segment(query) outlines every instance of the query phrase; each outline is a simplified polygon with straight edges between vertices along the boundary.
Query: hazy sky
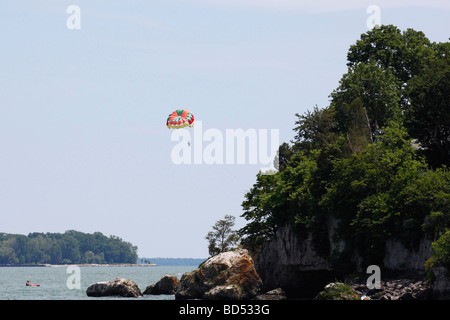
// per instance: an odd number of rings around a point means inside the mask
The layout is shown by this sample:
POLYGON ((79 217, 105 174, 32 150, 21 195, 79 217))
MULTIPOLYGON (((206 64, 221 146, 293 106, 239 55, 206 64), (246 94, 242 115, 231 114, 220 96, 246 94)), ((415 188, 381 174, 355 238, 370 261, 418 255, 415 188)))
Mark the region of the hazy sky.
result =
POLYGON ((349 47, 368 29, 369 5, 379 5, 382 24, 394 24, 403 30, 410 28, 423 31, 431 41, 444 42, 450 37, 449 1, 305 1, 283 0, 210 0, 119 1, 77 0, 66 1, 2 0, 0 7, 0 232, 27 234, 31 232, 62 232, 72 229, 89 233, 99 231, 107 235, 115 235, 138 246, 140 257, 208 257, 207 243, 204 237, 215 222, 228 214, 238 217, 236 228, 244 226, 241 204, 261 165, 174 164, 170 153, 177 143, 170 140, 173 130, 166 129, 165 122, 169 113, 178 108, 188 108, 202 123, 203 131, 213 129, 224 134, 226 129, 279 129, 280 142, 292 140, 295 113, 302 113, 316 105, 326 107, 330 94, 346 70, 346 55, 349 47), (71 4, 80 7, 80 29, 68 29, 66 22, 71 15, 65 11, 71 4))

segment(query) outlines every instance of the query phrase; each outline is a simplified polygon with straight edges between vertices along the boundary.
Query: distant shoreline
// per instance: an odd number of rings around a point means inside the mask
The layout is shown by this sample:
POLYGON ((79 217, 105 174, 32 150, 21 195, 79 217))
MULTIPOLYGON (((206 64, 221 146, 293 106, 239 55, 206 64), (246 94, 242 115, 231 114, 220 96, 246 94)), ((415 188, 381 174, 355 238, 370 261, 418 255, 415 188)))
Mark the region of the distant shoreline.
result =
POLYGON ((7 265, 0 265, 0 267, 67 267, 71 266, 86 267, 152 267, 157 266, 159 265, 151 263, 149 264, 130 264, 126 263, 120 264, 80 264, 76 263, 74 264, 29 264, 7 265))

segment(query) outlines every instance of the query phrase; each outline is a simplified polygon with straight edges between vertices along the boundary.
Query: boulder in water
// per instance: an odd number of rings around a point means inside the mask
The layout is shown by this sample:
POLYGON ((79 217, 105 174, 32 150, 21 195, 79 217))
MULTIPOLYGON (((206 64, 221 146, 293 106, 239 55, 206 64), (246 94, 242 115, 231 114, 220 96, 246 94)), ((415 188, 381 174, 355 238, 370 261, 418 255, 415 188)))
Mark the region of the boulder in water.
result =
POLYGON ((175 299, 252 299, 262 291, 263 284, 254 267, 254 263, 247 250, 239 250, 224 252, 210 258, 200 265, 198 269, 184 274, 181 279, 175 295, 175 299))
POLYGON ((113 296, 130 297, 138 297, 142 296, 142 294, 136 283, 133 281, 121 278, 115 278, 114 280, 102 282, 98 282, 89 286, 86 291, 86 295, 93 297, 113 296))

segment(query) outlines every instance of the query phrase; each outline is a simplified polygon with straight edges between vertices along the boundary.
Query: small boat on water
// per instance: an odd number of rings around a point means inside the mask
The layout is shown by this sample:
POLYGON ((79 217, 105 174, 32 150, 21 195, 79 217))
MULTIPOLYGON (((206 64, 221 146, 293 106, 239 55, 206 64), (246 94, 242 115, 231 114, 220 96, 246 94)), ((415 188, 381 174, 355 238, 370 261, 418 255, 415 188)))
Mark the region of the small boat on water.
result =
POLYGON ((30 281, 27 281, 26 284, 26 286, 37 287, 41 286, 38 284, 31 284, 30 281))

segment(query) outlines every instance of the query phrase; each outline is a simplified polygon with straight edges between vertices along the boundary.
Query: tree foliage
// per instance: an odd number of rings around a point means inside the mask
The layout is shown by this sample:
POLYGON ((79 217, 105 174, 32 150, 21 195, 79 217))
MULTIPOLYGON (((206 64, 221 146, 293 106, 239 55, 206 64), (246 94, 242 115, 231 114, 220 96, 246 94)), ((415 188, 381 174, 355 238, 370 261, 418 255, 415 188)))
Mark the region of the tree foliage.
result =
POLYGON ((331 95, 332 99, 331 106, 335 110, 337 125, 341 132, 347 132, 351 125, 352 116, 348 111, 348 106, 358 99, 361 103, 365 113, 365 122, 372 132, 381 127, 386 126, 389 121, 396 120, 400 120, 401 110, 399 105, 400 97, 400 93, 398 87, 398 81, 389 69, 384 69, 376 64, 373 60, 366 63, 359 63, 350 67, 348 73, 343 76, 338 87, 331 95))
POLYGON ((450 43, 440 43, 435 46, 436 52, 435 57, 425 66, 420 74, 410 81, 407 93, 410 99, 410 105, 406 108, 405 113, 406 117, 405 124, 409 130, 410 134, 418 140, 424 149, 425 154, 430 163, 434 167, 438 167, 442 165, 450 166, 450 43))
POLYGON ((384 25, 379 28, 375 28, 362 35, 360 39, 354 45, 350 46, 347 56, 348 61, 347 65, 351 67, 359 63, 368 63, 372 61, 385 70, 390 70, 399 81, 399 87, 404 87, 410 79, 421 73, 424 66, 428 63, 428 59, 434 56, 433 45, 423 32, 409 29, 403 32, 393 25, 384 25))

